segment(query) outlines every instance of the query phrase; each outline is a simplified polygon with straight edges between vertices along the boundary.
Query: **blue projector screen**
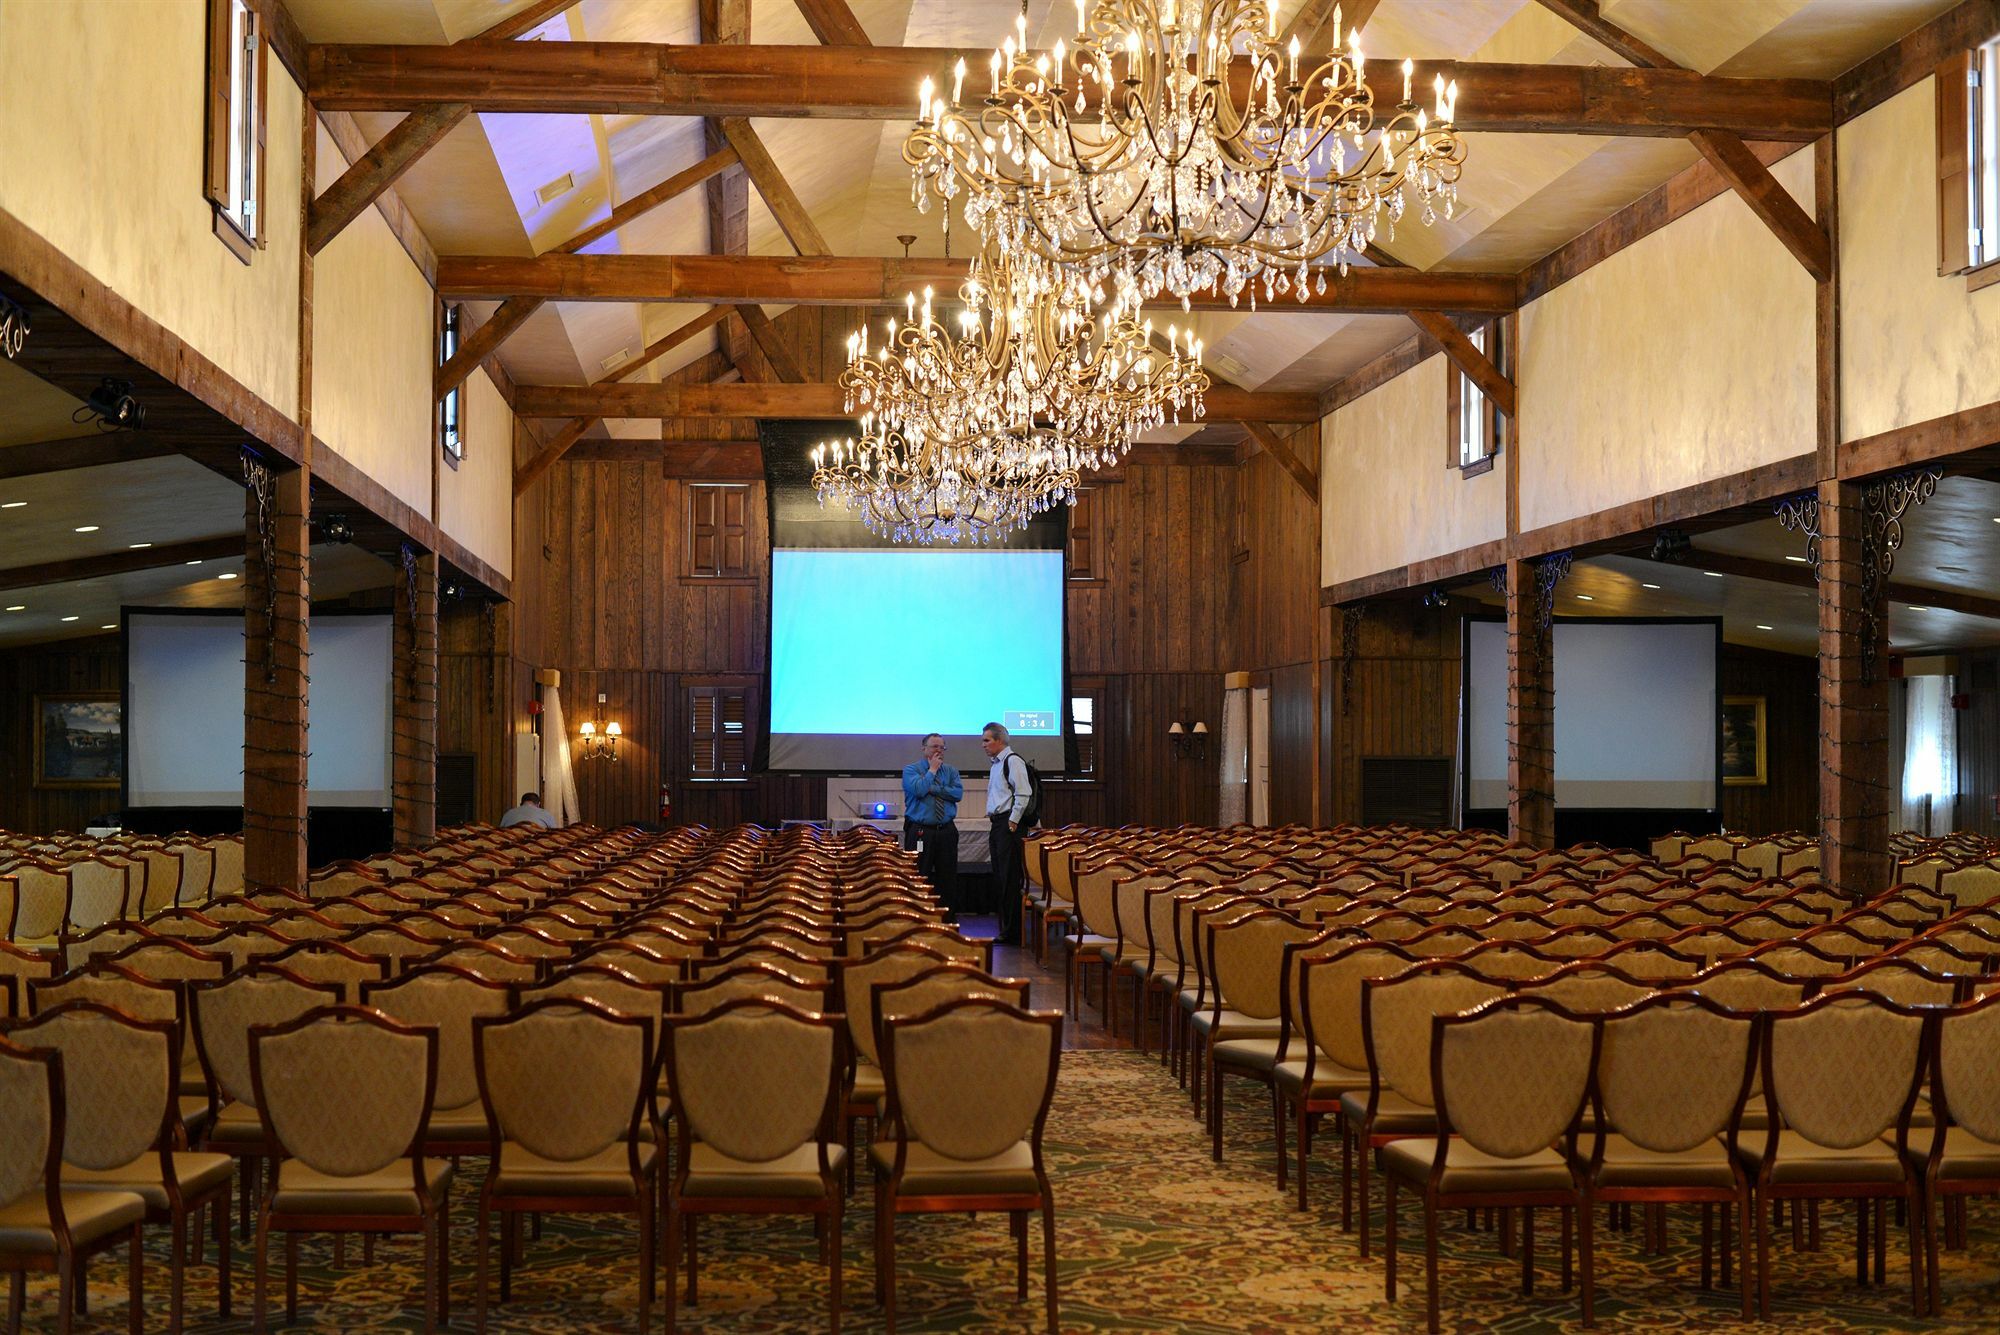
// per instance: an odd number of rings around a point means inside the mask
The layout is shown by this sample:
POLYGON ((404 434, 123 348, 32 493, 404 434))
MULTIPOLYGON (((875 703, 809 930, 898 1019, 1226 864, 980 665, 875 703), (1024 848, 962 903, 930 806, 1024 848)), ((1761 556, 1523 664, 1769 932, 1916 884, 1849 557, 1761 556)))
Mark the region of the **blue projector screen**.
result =
POLYGON ((776 549, 772 554, 769 768, 861 772, 894 770, 918 758, 920 736, 935 731, 948 738, 947 759, 971 780, 983 779, 988 763, 977 747, 978 731, 991 720, 1008 726, 1017 751, 1043 770, 1062 767, 1064 584, 1061 550, 776 549))

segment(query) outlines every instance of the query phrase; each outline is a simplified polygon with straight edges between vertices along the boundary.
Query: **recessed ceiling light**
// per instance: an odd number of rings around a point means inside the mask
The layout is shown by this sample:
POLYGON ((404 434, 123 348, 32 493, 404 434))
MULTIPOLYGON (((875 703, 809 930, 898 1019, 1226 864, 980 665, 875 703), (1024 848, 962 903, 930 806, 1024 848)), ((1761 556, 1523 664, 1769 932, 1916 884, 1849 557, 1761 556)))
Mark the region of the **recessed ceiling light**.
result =
POLYGON ((1579 594, 1575 597, 1580 601, 1594 601, 1593 596, 1585 594, 1579 594))
POLYGON ((185 563, 188 566, 197 566, 203 563, 201 560, 190 560, 185 563))
POLYGON ((1662 586, 1652 583, 1642 583, 1641 587, 1650 590, 1659 590, 1662 586))
POLYGON ((116 623, 110 623, 99 626, 101 630, 115 630, 119 628, 116 623))
MULTIPOLYGON (((22 501, 9 501, 11 502, 0 503, 0 509, 20 508, 26 506, 28 502, 22 501)), ((2000 523, 2000 518, 1995 520, 2000 523)))
POLYGON ((61 617, 60 620, 65 623, 74 622, 80 618, 75 615, 61 617))
POLYGON ((1909 605, 1907 610, 1914 612, 1920 612, 1930 610, 1927 606, 1913 605, 1909 605))
POLYGON ((137 550, 150 548, 153 544, 149 542, 141 542, 129 544, 129 549, 137 550))
POLYGON ((1773 626, 1764 624, 1757 624, 1756 629, 1763 631, 1773 631, 1773 626))
POLYGON ((1794 563, 1808 563, 1808 558, 1800 555, 1787 555, 1784 560, 1794 563))
POLYGON ((100 530, 98 525, 83 525, 75 528, 74 532, 81 534, 93 533, 100 530))
POLYGON ((6 612, 18 612, 27 610, 25 605, 12 605, 5 608, 6 612))
POLYGON ((220 580, 233 580, 237 578, 236 574, 232 572, 225 572, 215 577, 220 580))
POLYGON ((1718 578, 1722 577, 1722 572, 1714 571, 1703 571, 1705 576, 1718 578))

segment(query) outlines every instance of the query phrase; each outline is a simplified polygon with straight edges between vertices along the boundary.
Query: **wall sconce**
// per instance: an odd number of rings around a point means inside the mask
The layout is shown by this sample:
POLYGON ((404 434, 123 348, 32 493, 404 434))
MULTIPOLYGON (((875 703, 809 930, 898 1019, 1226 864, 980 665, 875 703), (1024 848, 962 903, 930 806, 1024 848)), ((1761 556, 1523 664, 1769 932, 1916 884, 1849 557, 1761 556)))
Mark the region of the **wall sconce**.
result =
POLYGON ((1168 733, 1173 754, 1181 758, 1205 758, 1208 729, 1205 722, 1197 721, 1185 727, 1179 721, 1170 723, 1168 733))
POLYGON ((603 716, 606 697, 604 693, 598 693, 596 717, 582 722, 579 731, 581 738, 578 758, 584 760, 615 760, 619 759, 617 748, 622 735, 621 725, 616 720, 605 720, 603 716))

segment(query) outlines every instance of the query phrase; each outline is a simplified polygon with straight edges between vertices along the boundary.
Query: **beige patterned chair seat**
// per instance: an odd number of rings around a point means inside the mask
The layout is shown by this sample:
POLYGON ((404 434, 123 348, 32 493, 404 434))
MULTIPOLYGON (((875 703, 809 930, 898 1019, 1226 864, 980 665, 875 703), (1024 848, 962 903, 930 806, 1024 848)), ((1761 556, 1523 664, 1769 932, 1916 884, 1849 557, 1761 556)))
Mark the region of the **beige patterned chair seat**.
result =
MULTIPOLYGON (((494 1182, 495 1194, 517 1196, 592 1196, 631 1197, 633 1189, 629 1155, 623 1143, 614 1144, 593 1155, 574 1161, 552 1160, 534 1154, 515 1142, 502 1144, 500 1167, 494 1182)), ((642 1144, 638 1150, 638 1160, 642 1173, 649 1169, 659 1152, 654 1144, 642 1144)))
MULTIPOLYGON (((1024 1141, 997 1155, 979 1160, 955 1160, 912 1140, 907 1147, 904 1175, 898 1191, 903 1196, 1005 1194, 1036 1194, 1040 1189, 1034 1172, 1031 1147, 1024 1141)), ((878 1174, 885 1176, 894 1169, 895 1145, 878 1143, 871 1148, 871 1160, 878 1174)))
POLYGON ((1606 1135, 1601 1187, 1695 1187, 1733 1190, 1737 1183, 1729 1161, 1727 1145, 1716 1139, 1682 1151, 1659 1151, 1640 1146, 1620 1134, 1606 1135))
MULTIPOLYGON (((103 1170, 91 1170, 66 1164, 62 1176, 65 1188, 94 1191, 127 1191, 141 1195, 149 1210, 165 1211, 169 1204, 160 1169, 159 1154, 151 1150, 130 1164, 103 1170)), ((233 1160, 227 1155, 176 1151, 172 1156, 175 1175, 183 1198, 196 1196, 229 1181, 233 1170, 233 1160)))
POLYGON ((1212 1032, 1217 1042, 1233 1039, 1274 1038, 1282 1033, 1282 1024, 1276 1016, 1268 1019, 1252 1017, 1228 1008, 1223 1009, 1218 1016, 1212 1008, 1205 1008, 1192 1014, 1192 1024, 1197 1035, 1208 1036, 1212 1032))
MULTIPOLYGON (((1391 1089, 1383 1089, 1378 1102, 1372 1133, 1380 1135, 1426 1135, 1434 1133, 1437 1127, 1435 1108, 1417 1103, 1391 1089)), ((1364 1087, 1341 1095, 1342 1115, 1359 1125, 1365 1115, 1369 1100, 1369 1090, 1364 1087)))
MULTIPOLYGON (((762 1162, 734 1159, 699 1141, 691 1146, 687 1179, 682 1196, 736 1198, 749 1197, 820 1198, 826 1190, 819 1171, 819 1149, 811 1141, 778 1158, 762 1162)), ((844 1172, 847 1153, 844 1147, 829 1146, 826 1157, 831 1171, 837 1176, 844 1172)))
MULTIPOLYGON (((1444 1194, 1568 1191, 1574 1184, 1565 1159, 1553 1150, 1538 1151, 1520 1158, 1503 1158, 1483 1152, 1462 1139, 1453 1139, 1447 1145, 1446 1166, 1439 1187, 1444 1194)), ((1435 1159, 1435 1139, 1419 1138, 1393 1142, 1382 1149, 1387 1165, 1408 1179, 1425 1180, 1435 1159)))
MULTIPOLYGON (((119 1191, 63 1191, 59 1194, 71 1242, 80 1249, 109 1234, 129 1228, 143 1219, 146 1205, 138 1194, 119 1191)), ((39 1184, 16 1202, 0 1208, 0 1252, 52 1257, 58 1251, 50 1224, 45 1191, 39 1184)))
POLYGON ((490 1137, 490 1128, 483 1104, 476 1100, 460 1107, 448 1109, 435 1108, 431 1111, 426 1130, 427 1138, 432 1141, 467 1142, 487 1142, 490 1137))
MULTIPOLYGON (((422 1213, 408 1160, 397 1160, 376 1171, 355 1176, 336 1176, 316 1171, 296 1159, 281 1163, 273 1209, 278 1215, 368 1215, 416 1218, 422 1213)), ((441 1199, 452 1178, 452 1165, 444 1159, 424 1160, 425 1181, 432 1198, 441 1199)))
MULTIPOLYGON (((1904 1180, 1904 1167, 1893 1144, 1875 1139, 1846 1150, 1818 1145, 1791 1131, 1779 1131, 1772 1181, 1779 1185, 1809 1184, 1821 1182, 1900 1183, 1904 1180)), ((1762 1137, 1753 1137, 1738 1146, 1754 1178, 1763 1162, 1765 1143, 1762 1137)))
POLYGON ((191 1139, 199 1139, 209 1123, 209 1099, 204 1095, 199 1096, 182 1094, 177 1098, 182 1122, 191 1139))
MULTIPOLYGON (((1368 1073, 1344 1067, 1323 1056, 1314 1064, 1311 1096, 1315 1098, 1330 1097, 1356 1090, 1365 1091, 1370 1083, 1368 1073)), ((1306 1062, 1302 1059, 1279 1063, 1273 1069, 1273 1077, 1282 1093, 1296 1093, 1305 1078, 1306 1062)))
MULTIPOLYGON (((1276 1035, 1269 1036, 1229 1038, 1216 1043, 1213 1056, 1218 1064, 1240 1069, 1268 1073, 1278 1064, 1282 1039, 1276 1035)), ((1290 1049, 1295 1052, 1302 1049, 1302 1043, 1294 1039, 1290 1049)))
POLYGON ((1087 953, 1100 954, 1106 949, 1115 946, 1115 939, 1091 933, 1085 933, 1072 938, 1072 955, 1087 953))
POLYGON ((852 1103, 877 1102, 886 1095, 886 1083, 884 1074, 881 1068, 872 1063, 857 1061, 849 1099, 852 1103))
POLYGON ((262 1147, 265 1142, 264 1130, 257 1107, 240 1101, 223 1105, 206 1131, 205 1139, 211 1143, 238 1146, 262 1147))
MULTIPOLYGON (((1964 1128, 1955 1126, 1947 1129, 1939 1171, 1940 1180, 1986 1180, 2000 1178, 2000 1145, 1977 1138, 1964 1128)), ((1928 1160, 1930 1137, 1924 1137, 1921 1144, 1912 1143, 1909 1157, 1920 1170, 1928 1160)), ((1893 1144, 1893 1137, 1885 1137, 1885 1143, 1893 1144)))

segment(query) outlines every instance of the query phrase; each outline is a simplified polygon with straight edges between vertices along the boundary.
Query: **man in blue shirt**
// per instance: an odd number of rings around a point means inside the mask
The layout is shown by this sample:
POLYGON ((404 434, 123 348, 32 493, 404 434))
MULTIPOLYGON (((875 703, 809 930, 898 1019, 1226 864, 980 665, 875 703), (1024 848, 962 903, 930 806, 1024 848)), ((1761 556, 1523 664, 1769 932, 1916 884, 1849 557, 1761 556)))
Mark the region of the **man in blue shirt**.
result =
POLYGON ((944 762, 946 746, 941 734, 931 733, 922 740, 922 759, 905 767, 902 778, 905 801, 904 847, 917 849, 919 871, 930 881, 946 908, 955 914, 959 909, 956 899, 958 856, 957 806, 964 792, 959 771, 944 762))

